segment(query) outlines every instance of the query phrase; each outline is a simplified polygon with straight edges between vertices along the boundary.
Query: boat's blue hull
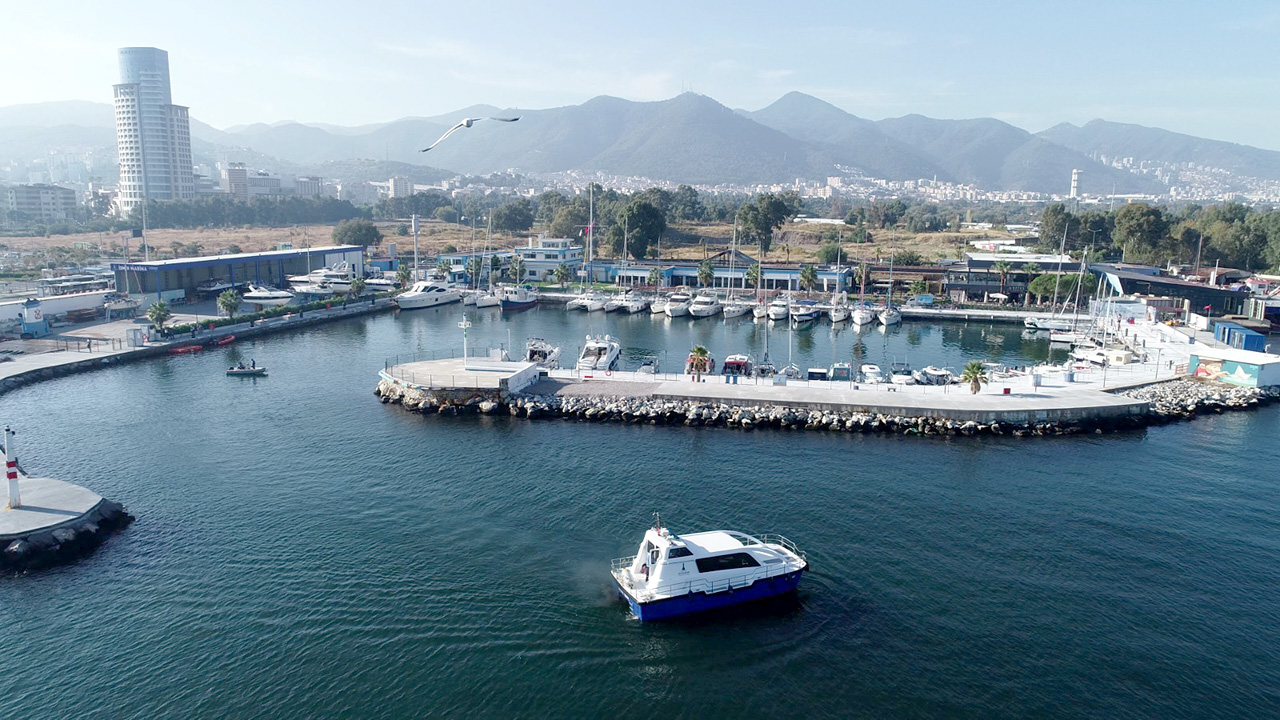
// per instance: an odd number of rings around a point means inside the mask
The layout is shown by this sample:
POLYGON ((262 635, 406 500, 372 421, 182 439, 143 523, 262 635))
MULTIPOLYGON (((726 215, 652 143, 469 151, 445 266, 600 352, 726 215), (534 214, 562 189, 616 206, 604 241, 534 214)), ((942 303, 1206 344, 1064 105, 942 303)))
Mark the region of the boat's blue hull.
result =
POLYGON ((501 310, 505 312, 520 311, 530 309, 536 305, 538 301, 537 299, 522 302, 503 300, 501 302, 501 310))
POLYGON ((676 597, 642 603, 629 596, 621 587, 617 588, 620 596, 629 604, 631 611, 641 621, 664 620, 780 596, 795 591, 806 568, 788 574, 759 580, 748 587, 709 594, 698 592, 676 597))

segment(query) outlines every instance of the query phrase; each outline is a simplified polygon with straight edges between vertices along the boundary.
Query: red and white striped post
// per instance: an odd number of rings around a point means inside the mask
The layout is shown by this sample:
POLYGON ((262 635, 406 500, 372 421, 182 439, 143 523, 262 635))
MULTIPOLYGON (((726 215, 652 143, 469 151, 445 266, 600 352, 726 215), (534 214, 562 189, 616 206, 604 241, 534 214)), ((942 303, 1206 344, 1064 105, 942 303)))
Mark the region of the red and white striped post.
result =
POLYGON ((17 463, 13 446, 13 438, 15 434, 9 426, 5 426, 3 430, 3 440, 8 491, 8 502, 4 509, 16 509, 22 506, 18 483, 17 463))

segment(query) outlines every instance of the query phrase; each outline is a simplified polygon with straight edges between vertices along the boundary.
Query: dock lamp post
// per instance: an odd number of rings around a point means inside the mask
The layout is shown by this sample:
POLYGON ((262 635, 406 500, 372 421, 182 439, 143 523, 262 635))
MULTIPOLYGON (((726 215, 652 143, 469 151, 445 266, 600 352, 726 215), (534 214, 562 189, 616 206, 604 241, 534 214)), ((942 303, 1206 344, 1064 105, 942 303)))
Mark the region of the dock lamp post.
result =
POLYGON ((458 327, 462 329, 463 339, 463 359, 464 363, 463 366, 465 370, 467 359, 467 330, 472 324, 467 319, 464 312, 462 317, 462 321, 458 323, 458 327))
POLYGON ((13 438, 16 433, 8 426, 4 426, 3 431, 3 439, 7 484, 7 502, 5 509, 13 510, 22 507, 18 483, 17 463, 13 445, 13 438))

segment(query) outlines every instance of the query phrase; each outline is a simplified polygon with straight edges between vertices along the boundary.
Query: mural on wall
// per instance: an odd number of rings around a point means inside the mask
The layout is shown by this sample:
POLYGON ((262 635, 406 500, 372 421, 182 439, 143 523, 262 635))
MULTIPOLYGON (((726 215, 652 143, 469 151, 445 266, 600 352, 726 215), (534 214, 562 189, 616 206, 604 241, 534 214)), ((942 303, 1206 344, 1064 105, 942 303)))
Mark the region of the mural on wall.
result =
POLYGON ((1231 361, 1217 360, 1196 357, 1194 376, 1201 377, 1230 384, 1254 387, 1258 386, 1258 366, 1231 361))

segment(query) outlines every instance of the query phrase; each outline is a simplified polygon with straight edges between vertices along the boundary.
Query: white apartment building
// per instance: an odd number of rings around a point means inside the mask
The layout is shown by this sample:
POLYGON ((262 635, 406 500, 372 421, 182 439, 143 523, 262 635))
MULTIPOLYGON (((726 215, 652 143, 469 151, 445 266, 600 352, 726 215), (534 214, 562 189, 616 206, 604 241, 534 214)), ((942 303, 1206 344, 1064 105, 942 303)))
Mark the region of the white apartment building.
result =
POLYGON ((120 211, 126 215, 146 199, 163 200, 193 199, 196 193, 191 151, 188 107, 172 105, 167 52, 156 48, 132 47, 119 49, 121 84, 113 85, 120 175, 120 186, 116 201, 120 211))

